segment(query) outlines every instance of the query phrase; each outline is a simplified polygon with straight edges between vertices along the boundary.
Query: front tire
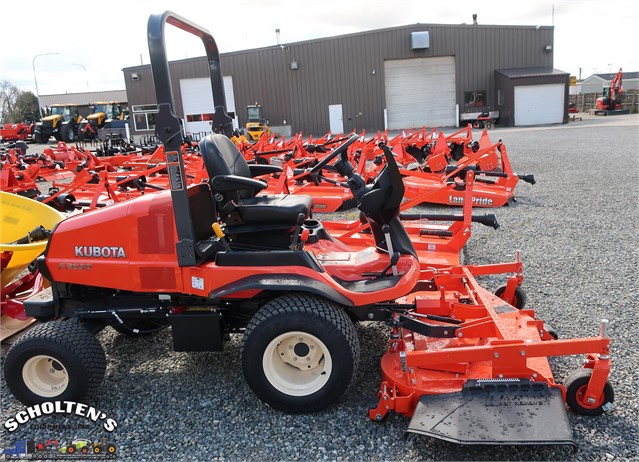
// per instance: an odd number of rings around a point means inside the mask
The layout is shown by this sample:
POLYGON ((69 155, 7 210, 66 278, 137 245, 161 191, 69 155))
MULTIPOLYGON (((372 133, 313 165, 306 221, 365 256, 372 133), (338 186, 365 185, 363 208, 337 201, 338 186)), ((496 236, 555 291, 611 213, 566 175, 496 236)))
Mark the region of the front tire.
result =
POLYGON ((318 411, 330 406, 339 400, 355 376, 359 360, 359 341, 355 327, 342 308, 329 300, 304 294, 292 294, 276 298, 262 307, 253 318, 245 331, 242 349, 242 365, 245 378, 249 386, 259 399, 274 409, 289 413, 305 413, 318 411))
POLYGON ((64 125, 61 129, 61 136, 63 141, 67 142, 71 142, 75 141, 75 133, 72 125, 66 124, 68 125, 64 125))
POLYGON ((103 379, 106 368, 106 356, 98 340, 85 328, 72 321, 51 321, 37 326, 25 333, 8 351, 5 361, 5 378, 8 387, 15 397, 27 406, 49 401, 60 400, 79 401, 95 392, 103 379))

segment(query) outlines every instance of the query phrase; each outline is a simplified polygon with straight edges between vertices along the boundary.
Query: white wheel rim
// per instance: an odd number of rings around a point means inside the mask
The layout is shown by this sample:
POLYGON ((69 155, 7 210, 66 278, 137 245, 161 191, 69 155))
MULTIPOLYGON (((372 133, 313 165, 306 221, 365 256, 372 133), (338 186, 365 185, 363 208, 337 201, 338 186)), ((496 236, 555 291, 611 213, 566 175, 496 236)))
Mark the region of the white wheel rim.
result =
POLYGON ((313 335, 299 331, 293 331, 281 335, 272 340, 267 347, 263 356, 263 369, 267 379, 278 391, 291 396, 308 396, 320 390, 329 380, 332 372, 332 359, 329 351, 323 342, 313 335))
POLYGON ((64 392, 68 386, 69 382, 68 374, 65 367, 59 361, 52 357, 45 355, 38 355, 29 359, 24 365, 22 371, 22 375, 23 381, 29 390, 38 395, 44 397, 52 397, 57 396, 64 392))

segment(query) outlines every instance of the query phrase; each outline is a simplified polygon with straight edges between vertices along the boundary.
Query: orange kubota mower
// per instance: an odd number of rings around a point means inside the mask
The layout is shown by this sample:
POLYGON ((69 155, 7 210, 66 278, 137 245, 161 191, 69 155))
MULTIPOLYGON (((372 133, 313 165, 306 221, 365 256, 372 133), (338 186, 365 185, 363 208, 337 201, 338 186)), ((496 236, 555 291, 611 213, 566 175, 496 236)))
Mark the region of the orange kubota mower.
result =
MULTIPOLYGON (((348 160, 348 147, 358 139, 354 135, 310 170, 311 176, 330 164, 345 178, 370 228, 374 246, 350 246, 331 236, 321 222, 310 220, 311 198, 307 196, 257 196, 266 183, 253 179, 278 167, 247 164, 233 142, 223 134, 209 135, 199 146, 210 181, 186 186, 181 147, 183 139, 179 120, 174 114, 163 30, 166 22, 202 38, 210 65, 216 125, 231 135, 231 120, 226 111, 218 48, 209 32, 171 12, 149 17, 148 30, 150 56, 158 105, 157 132, 163 143, 171 189, 65 219, 55 227, 37 267, 51 282, 51 292, 25 302, 26 313, 45 321, 15 342, 5 359, 5 376, 9 390, 25 404, 54 400, 81 400, 97 389, 105 374, 105 353, 93 333, 108 325, 130 334, 149 333, 170 324, 176 351, 220 351, 230 333, 243 333, 242 366, 248 385, 261 400, 273 408, 292 413, 322 410, 339 400, 356 374, 359 358, 359 343, 354 320, 386 321, 392 329, 390 348, 382 360, 383 381, 370 416, 377 421, 391 411, 413 416, 409 431, 469 444, 573 444, 564 408, 564 400, 579 413, 600 414, 612 406, 612 389, 607 380, 610 365, 609 342, 604 328, 598 337, 556 341, 532 310, 518 309, 482 288, 474 278, 482 269, 461 267, 421 269, 414 247, 398 216, 405 188, 390 148, 381 145, 387 163, 374 182, 367 185, 348 160), (587 353, 586 365, 564 386, 554 382, 547 356, 587 353), (451 423, 469 413, 476 417, 485 409, 495 423, 473 424, 461 434, 450 434, 451 423), (441 419, 428 422, 429 415, 442 415, 441 419)), ((505 290, 513 296, 520 274, 511 277, 505 290)))

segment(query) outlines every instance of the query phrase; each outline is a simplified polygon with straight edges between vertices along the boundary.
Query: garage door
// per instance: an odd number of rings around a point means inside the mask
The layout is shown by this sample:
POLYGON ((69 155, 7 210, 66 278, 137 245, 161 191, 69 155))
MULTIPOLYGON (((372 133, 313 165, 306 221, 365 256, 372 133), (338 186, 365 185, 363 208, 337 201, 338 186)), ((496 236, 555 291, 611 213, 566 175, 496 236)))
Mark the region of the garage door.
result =
POLYGON ((565 99, 564 95, 565 89, 565 84, 547 84, 545 85, 515 86, 514 91, 514 106, 515 110, 514 123, 517 126, 544 124, 562 123, 564 118, 565 105, 565 99))
MULTIPOLYGON (((195 78, 193 79, 184 79, 180 80, 180 88, 184 113, 185 127, 187 132, 194 134, 197 133, 210 133, 212 130, 212 124, 214 109, 210 78, 195 78)), ((233 85, 231 76, 223 76, 227 108, 227 112, 235 112, 233 85)), ((234 128, 237 128, 237 119, 233 119, 234 128)))
POLYGON ((424 126, 456 126, 455 63, 454 57, 437 57, 435 58, 419 58, 400 60, 389 60, 384 62, 387 117, 389 129, 417 128, 424 126))

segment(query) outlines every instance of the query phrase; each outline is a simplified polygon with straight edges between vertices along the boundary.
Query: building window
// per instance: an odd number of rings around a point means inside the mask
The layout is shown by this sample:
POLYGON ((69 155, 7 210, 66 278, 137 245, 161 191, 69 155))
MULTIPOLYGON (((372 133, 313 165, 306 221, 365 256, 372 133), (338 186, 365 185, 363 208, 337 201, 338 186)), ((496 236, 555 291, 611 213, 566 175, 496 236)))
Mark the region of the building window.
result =
POLYGON ((207 113, 205 114, 190 114, 186 116, 187 123, 188 122, 195 122, 208 121, 212 121, 213 119, 214 114, 212 113, 207 113))
POLYGON ((504 104, 503 90, 499 89, 497 93, 498 101, 498 105, 501 106, 504 104))
POLYGON ((486 90, 482 91, 473 91, 465 92, 464 101, 464 106, 466 109, 479 108, 486 107, 486 90))
POLYGON ((154 131, 157 113, 158 112, 157 105, 133 105, 132 108, 134 124, 135 131, 154 131))

